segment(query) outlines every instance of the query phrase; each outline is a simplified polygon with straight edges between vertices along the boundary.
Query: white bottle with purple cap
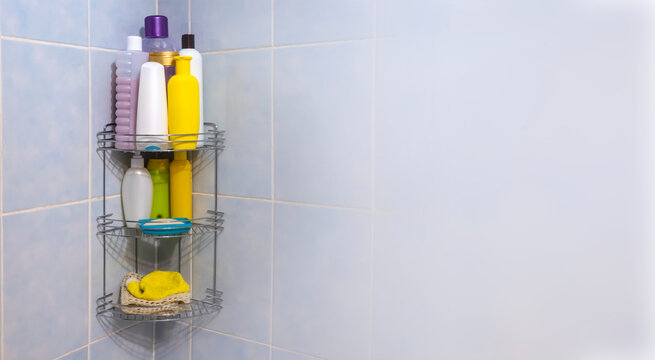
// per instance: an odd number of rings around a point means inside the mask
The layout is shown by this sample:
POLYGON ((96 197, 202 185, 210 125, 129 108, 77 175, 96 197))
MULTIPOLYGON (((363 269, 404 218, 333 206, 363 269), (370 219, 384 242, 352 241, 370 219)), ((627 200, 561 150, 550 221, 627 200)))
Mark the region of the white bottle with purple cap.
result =
POLYGON ((177 51, 175 43, 168 38, 168 21, 166 16, 160 15, 152 15, 145 18, 145 37, 143 40, 143 50, 147 52, 177 51))

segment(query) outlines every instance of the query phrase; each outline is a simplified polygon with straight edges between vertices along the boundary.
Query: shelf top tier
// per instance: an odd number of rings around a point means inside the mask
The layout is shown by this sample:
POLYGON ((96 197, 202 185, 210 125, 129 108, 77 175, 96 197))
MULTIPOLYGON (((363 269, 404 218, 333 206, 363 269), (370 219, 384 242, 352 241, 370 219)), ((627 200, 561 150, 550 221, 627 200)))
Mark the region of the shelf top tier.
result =
POLYGON ((165 153, 179 151, 203 151, 214 150, 221 151, 224 147, 224 131, 219 131, 216 124, 205 122, 203 133, 183 134, 117 134, 115 130, 116 124, 112 123, 106 125, 103 131, 97 133, 97 139, 98 151, 113 151, 133 153, 135 152, 158 153, 165 153), (195 148, 191 149, 183 148, 190 144, 194 144, 195 148))

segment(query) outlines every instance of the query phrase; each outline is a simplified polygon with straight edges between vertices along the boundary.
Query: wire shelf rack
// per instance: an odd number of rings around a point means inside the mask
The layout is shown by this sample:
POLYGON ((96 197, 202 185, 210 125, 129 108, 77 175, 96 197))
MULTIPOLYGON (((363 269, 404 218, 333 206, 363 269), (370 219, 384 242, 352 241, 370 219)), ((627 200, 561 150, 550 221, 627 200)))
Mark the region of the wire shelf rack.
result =
POLYGON ((190 303, 182 304, 159 306, 140 306, 115 304, 111 298, 112 293, 103 296, 97 299, 96 316, 101 317, 125 320, 140 321, 169 321, 189 319, 218 313, 222 308, 222 292, 208 288, 204 299, 200 300, 192 299, 190 303))
MULTIPOLYGON (((177 240, 188 238, 192 236, 201 236, 205 234, 212 234, 223 230, 223 213, 218 211, 208 210, 207 212, 208 216, 191 219, 192 225, 189 232, 183 234, 163 235, 147 234, 142 232, 138 227, 138 221, 128 221, 121 219, 112 218, 112 213, 97 217, 97 236, 103 236, 110 241, 119 241, 124 239, 135 238, 157 241, 169 239, 177 240)), ((160 227, 160 230, 174 230, 175 228, 160 227)))
POLYGON ((186 151, 223 150, 225 140, 224 136, 225 132, 218 129, 215 123, 204 122, 205 131, 203 133, 181 134, 117 134, 115 130, 116 124, 110 123, 106 125, 103 131, 97 133, 97 151, 142 152, 165 152, 186 151), (174 149, 175 145, 185 144, 186 143, 196 143, 196 149, 174 149), (180 138, 186 138, 189 136, 198 136, 197 140, 176 140, 180 138), (120 143, 121 148, 117 147, 117 143, 120 143))

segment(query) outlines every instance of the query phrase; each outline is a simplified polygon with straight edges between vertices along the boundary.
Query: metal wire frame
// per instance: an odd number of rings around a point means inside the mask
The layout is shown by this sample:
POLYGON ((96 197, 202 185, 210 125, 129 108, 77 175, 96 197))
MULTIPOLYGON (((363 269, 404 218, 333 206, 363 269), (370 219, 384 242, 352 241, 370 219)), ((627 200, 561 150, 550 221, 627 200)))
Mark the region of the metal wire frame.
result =
POLYGON ((190 303, 160 306, 153 307, 149 306, 124 305, 114 304, 110 298, 113 294, 111 293, 98 298, 96 302, 96 316, 126 320, 143 321, 171 321, 188 319, 218 313, 222 308, 222 292, 207 288, 205 298, 201 300, 192 299, 190 303), (152 309, 160 313, 148 314, 131 313, 142 309, 152 309))
POLYGON ((165 152, 188 151, 215 150, 224 150, 224 131, 219 131, 216 124, 205 122, 204 126, 206 130, 202 133, 176 134, 117 134, 115 130, 116 124, 110 123, 106 125, 103 131, 97 133, 97 151, 146 152, 165 152), (173 149, 174 145, 186 143, 197 143, 196 149, 173 149), (157 145, 160 149, 156 150, 138 149, 138 144, 157 145), (170 140, 172 138, 183 136, 203 136, 195 140, 170 140), (115 146, 117 142, 132 144, 131 149, 120 149, 115 146), (146 138, 167 138, 168 140, 158 140, 154 139, 140 140, 146 138), (116 135, 127 138, 120 141, 116 140, 116 135), (128 140, 132 138, 136 140, 128 140))
MULTIPOLYGON (((222 309, 222 292, 216 289, 217 281, 217 240, 218 234, 223 228, 223 213, 218 211, 217 197, 218 191, 218 153, 224 149, 224 131, 218 131, 216 125, 212 123, 205 123, 207 132, 200 134, 171 134, 158 136, 170 136, 203 135, 204 140, 198 140, 198 145, 196 149, 172 150, 172 144, 191 141, 161 141, 163 150, 155 150, 119 149, 115 148, 115 124, 109 124, 105 126, 105 130, 97 134, 98 142, 98 152, 102 154, 103 166, 103 215, 97 218, 98 226, 98 235, 102 236, 103 256, 103 295, 97 299, 97 317, 103 317, 141 321, 166 321, 190 318, 217 313, 222 309), (213 232, 213 288, 205 289, 208 295, 202 300, 192 299, 190 304, 167 306, 167 310, 174 310, 175 314, 133 314, 122 311, 127 305, 114 304, 110 297, 114 294, 106 292, 106 268, 107 240, 114 236, 125 232, 126 226, 111 226, 116 220, 111 218, 112 214, 107 214, 106 207, 106 183, 107 151, 138 152, 204 151, 205 150, 213 150, 214 156, 214 210, 208 210, 210 216, 196 219, 192 219, 192 234, 206 233, 213 232)), ((146 235, 151 239, 166 239, 167 236, 155 236, 141 233, 143 239, 146 235)), ((135 267, 138 273, 138 253, 135 240, 135 267)), ((144 141, 135 140, 134 144, 146 142, 152 144, 152 140, 144 141)), ((181 249, 178 255, 178 269, 181 262, 181 249)), ((180 235, 176 235, 179 250, 179 243, 181 239, 180 235)), ((124 136, 154 136, 152 135, 132 135, 128 134, 124 136)))

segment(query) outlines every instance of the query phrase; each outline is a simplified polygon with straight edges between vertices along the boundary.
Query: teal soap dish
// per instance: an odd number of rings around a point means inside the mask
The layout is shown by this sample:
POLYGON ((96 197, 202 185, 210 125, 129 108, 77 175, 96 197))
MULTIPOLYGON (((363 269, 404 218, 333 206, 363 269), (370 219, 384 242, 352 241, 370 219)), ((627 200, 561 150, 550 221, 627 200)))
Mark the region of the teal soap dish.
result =
POLYGON ((184 234, 188 232, 192 226, 192 224, 190 220, 186 218, 159 218, 157 219, 145 219, 139 220, 139 225, 143 233, 153 235, 173 235, 184 234))

